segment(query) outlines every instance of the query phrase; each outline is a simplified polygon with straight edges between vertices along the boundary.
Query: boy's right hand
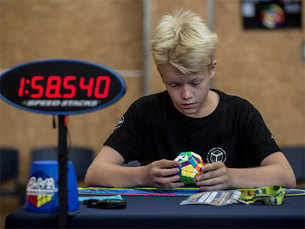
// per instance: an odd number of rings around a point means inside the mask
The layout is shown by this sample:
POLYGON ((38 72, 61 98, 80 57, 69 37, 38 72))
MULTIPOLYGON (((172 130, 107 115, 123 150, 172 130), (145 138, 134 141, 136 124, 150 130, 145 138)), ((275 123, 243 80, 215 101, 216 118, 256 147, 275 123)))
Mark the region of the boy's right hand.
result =
POLYGON ((163 159, 162 160, 156 161, 146 166, 144 166, 145 170, 145 172, 144 185, 156 187, 171 188, 181 187, 185 184, 178 179, 180 179, 179 172, 179 162, 163 159))

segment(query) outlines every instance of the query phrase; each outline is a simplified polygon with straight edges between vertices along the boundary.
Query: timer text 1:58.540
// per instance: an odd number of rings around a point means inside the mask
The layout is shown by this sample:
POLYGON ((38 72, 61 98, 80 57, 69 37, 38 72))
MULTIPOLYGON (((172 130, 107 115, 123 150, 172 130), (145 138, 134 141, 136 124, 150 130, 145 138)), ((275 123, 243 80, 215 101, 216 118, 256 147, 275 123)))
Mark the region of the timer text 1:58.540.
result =
POLYGON ((86 98, 90 98, 103 99, 108 97, 109 91, 110 82, 111 80, 109 76, 86 77, 66 76, 63 77, 55 75, 46 77, 42 76, 34 76, 29 79, 23 76, 20 80, 18 92, 18 96, 21 97, 27 96, 31 98, 47 98, 51 99, 56 98, 75 98, 80 91, 83 90, 87 93, 82 93, 86 98))

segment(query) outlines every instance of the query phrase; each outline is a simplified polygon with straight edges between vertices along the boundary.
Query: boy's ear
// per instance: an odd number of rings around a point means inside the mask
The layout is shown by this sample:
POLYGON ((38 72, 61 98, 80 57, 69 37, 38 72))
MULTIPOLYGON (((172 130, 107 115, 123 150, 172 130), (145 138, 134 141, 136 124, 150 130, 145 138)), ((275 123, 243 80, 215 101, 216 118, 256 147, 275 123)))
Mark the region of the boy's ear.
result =
POLYGON ((210 78, 213 78, 215 76, 216 70, 216 60, 212 60, 214 61, 210 64, 209 68, 209 72, 210 78))
POLYGON ((161 78, 162 82, 164 82, 164 79, 159 67, 159 65, 156 65, 157 70, 161 78))

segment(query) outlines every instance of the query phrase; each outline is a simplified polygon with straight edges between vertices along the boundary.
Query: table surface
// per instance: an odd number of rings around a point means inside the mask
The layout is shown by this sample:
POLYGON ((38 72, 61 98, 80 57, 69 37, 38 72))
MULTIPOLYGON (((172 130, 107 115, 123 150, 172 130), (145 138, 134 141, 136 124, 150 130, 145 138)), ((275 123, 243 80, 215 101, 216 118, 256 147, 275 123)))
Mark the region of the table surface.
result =
MULTIPOLYGON (((187 197, 165 197, 143 196, 124 196, 127 200, 127 209, 95 209, 80 205, 80 210, 77 214, 69 216, 68 223, 68 228, 168 228, 248 228, 290 228, 305 228, 305 200, 304 196, 294 197, 286 197, 282 206, 252 205, 236 204, 218 207, 207 205, 179 205, 179 203, 187 197)), ((6 228, 56 228, 57 222, 57 214, 43 213, 35 213, 27 211, 21 207, 6 217, 6 228)))

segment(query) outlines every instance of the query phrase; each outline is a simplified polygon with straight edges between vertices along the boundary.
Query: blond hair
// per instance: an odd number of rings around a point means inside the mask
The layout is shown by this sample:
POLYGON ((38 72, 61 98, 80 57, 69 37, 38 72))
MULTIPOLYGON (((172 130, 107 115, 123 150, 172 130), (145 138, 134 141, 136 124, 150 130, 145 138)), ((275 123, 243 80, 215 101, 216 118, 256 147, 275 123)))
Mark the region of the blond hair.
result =
POLYGON ((170 15, 164 16, 157 27, 155 34, 152 40, 152 54, 156 64, 169 64, 173 66, 183 73, 185 74, 202 72, 207 70, 213 59, 215 53, 217 41, 217 35, 209 30, 207 26, 198 15, 189 10, 186 11, 181 10, 175 11, 170 15))

